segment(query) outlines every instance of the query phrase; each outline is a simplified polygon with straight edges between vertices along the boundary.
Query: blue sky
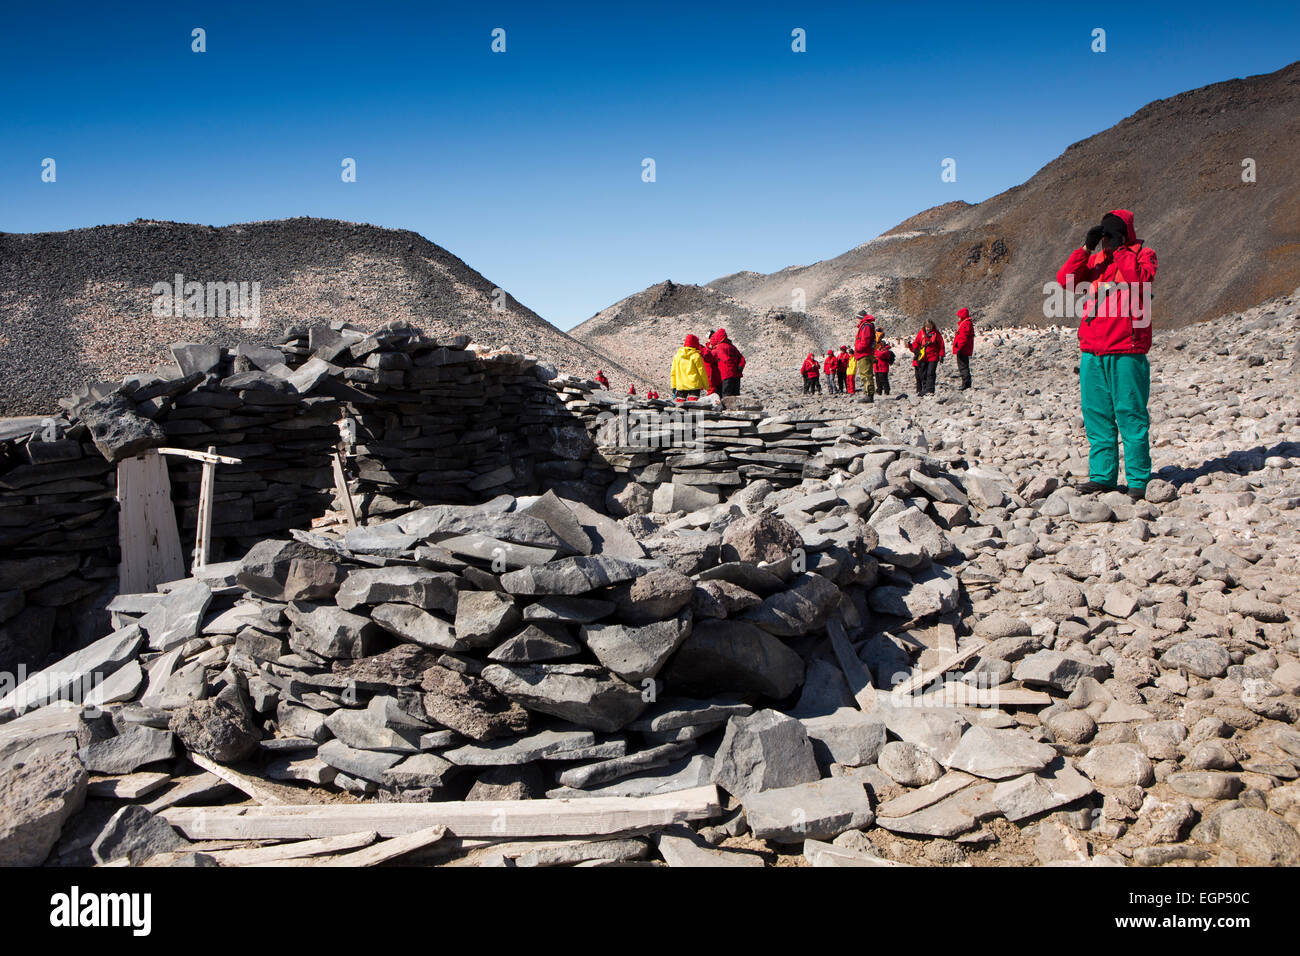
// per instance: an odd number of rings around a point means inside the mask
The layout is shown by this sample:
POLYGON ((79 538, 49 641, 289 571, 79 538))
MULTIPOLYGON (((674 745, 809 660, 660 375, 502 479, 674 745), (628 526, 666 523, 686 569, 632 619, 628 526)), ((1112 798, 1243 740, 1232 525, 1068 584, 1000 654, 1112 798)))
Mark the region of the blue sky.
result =
POLYGON ((1108 127, 1152 100, 1221 80, 1274 71, 1299 58, 1300 4, 1284 3, 987 4, 930 2, 833 4, 777 3, 581 5, 392 3, 182 3, 10 5, 0 16, 0 231, 39 232, 150 218, 214 224, 310 215, 413 229, 448 249, 558 326, 566 329, 627 294, 659 281, 703 282, 740 269, 767 271, 835 256, 929 206, 955 199, 977 202, 1023 181, 1072 143, 1108 127), (357 160, 357 182, 340 181, 343 157, 357 160), (193 27, 206 29, 207 53, 191 52, 193 27), (40 181, 43 158, 57 160, 57 182, 40 181), (506 53, 491 53, 491 30, 506 30, 506 53), (957 182, 941 182, 941 161, 955 158, 957 182), (1106 54, 1090 51, 1096 27, 1106 29, 1106 54), (794 28, 806 30, 806 53, 790 50, 794 28), (645 157, 656 162, 656 182, 641 181, 645 157))

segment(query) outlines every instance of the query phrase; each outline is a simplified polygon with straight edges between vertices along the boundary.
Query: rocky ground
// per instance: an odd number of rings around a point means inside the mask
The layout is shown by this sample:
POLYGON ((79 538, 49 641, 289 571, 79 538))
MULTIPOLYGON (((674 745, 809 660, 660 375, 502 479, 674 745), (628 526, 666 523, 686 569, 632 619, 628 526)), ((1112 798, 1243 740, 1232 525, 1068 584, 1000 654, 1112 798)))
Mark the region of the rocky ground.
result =
MULTIPOLYGON (((461 865, 1093 865, 1300 864, 1300 617, 1298 295, 1199 327, 1159 334, 1151 354, 1153 478, 1144 500, 1076 492, 1087 472, 1072 330, 998 331, 978 336, 973 391, 957 392, 947 362, 936 397, 912 398, 903 368, 893 395, 869 405, 838 395, 806 400, 786 378, 747 376, 745 401, 711 420, 704 447, 688 452, 605 448, 608 515, 564 497, 501 495, 483 505, 427 506, 342 535, 327 528, 257 545, 243 560, 111 606, 118 630, 0 699, 0 858, 9 862, 242 864, 271 855, 381 860, 416 851, 461 865), (357 825, 319 846, 259 842, 254 804, 317 803, 316 814, 405 814, 406 830, 357 825), (98 700, 109 716, 89 722, 56 701, 80 673, 110 672, 98 700), (558 824, 586 803, 610 813, 596 830, 558 824), (499 837, 488 820, 496 809, 521 829, 499 837), (454 837, 412 824, 447 818, 454 837)), ((570 410, 596 409, 606 399, 563 377, 555 385, 570 410)))

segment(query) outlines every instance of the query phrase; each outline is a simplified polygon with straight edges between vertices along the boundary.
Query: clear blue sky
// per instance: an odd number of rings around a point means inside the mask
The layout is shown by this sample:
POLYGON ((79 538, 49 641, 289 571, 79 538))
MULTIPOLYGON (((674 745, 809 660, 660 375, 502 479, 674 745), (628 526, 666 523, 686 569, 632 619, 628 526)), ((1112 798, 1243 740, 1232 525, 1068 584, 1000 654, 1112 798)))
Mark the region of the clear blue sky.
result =
POLYGON ((214 224, 310 215, 413 229, 448 249, 563 329, 663 278, 700 283, 739 269, 768 271, 838 255, 929 206, 954 199, 978 202, 1028 178, 1071 143, 1104 129, 1152 100, 1225 79, 1273 71, 1300 57, 1300 3, 1274 3, 853 3, 624 4, 317 3, 8 4, 0 19, 0 231, 49 231, 149 218, 214 224), (340 182, 342 158, 357 159, 357 183, 340 182), (193 27, 206 29, 207 53, 190 52, 193 27), (44 157, 57 160, 57 183, 39 180, 44 157), (956 158, 957 182, 940 182, 941 161, 956 158), (1094 27, 1107 30, 1105 55, 1090 51, 1094 27), (490 32, 506 29, 506 53, 492 54, 490 32), (807 53, 791 52, 792 29, 806 30, 807 53), (641 181, 644 157, 656 160, 657 182, 641 181))

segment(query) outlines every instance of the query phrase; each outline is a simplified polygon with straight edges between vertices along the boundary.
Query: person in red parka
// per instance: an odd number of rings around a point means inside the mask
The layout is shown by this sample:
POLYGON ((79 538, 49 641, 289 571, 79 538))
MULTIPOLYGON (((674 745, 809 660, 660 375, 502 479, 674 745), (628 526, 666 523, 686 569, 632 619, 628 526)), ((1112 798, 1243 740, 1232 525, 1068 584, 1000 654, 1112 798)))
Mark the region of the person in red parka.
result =
POLYGON ((707 348, 711 360, 706 357, 711 369, 715 370, 718 378, 718 393, 724 397, 740 395, 741 379, 745 365, 745 358, 730 340, 724 327, 719 328, 710 337, 707 348))
POLYGON ((602 389, 609 390, 610 384, 606 376, 604 375, 603 370, 598 369, 595 376, 595 381, 599 384, 602 389))
POLYGON ((823 371, 827 379, 827 392, 831 394, 836 394, 836 381, 835 372, 838 362, 833 349, 828 349, 827 354, 822 366, 823 371))
POLYGON ((890 367, 895 360, 895 355, 888 343, 883 337, 879 337, 877 346, 874 355, 874 368, 877 391, 884 396, 890 394, 890 387, 888 375, 890 367))
POLYGON ((856 362, 855 369, 857 379, 856 391, 864 396, 862 400, 869 403, 874 401, 875 392, 873 370, 874 353, 877 339, 874 316, 864 310, 860 314, 854 342, 853 351, 856 362))
POLYGON ((713 338, 716 332, 712 330, 704 340, 704 343, 698 350, 704 363, 708 381, 706 394, 713 394, 718 392, 720 383, 717 359, 713 349, 713 338))
POLYGON ((838 389, 842 394, 846 389, 847 371, 850 355, 847 345, 841 345, 837 358, 836 374, 838 389))
POLYGON ((933 320, 927 319, 909 347, 917 358, 918 366, 918 395, 934 395, 937 374, 937 365, 942 359, 945 353, 945 347, 943 337, 938 331, 933 320))
POLYGON ((813 352, 808 354, 801 367, 801 373, 804 384, 804 394, 809 394, 820 391, 819 373, 820 367, 813 352))
POLYGON ((628 395, 632 396, 636 396, 636 387, 634 383, 629 383, 628 395))
POLYGON ((963 307, 956 313, 958 321, 952 344, 952 350, 956 360, 958 370, 961 380, 961 389, 965 390, 971 388, 970 358, 973 353, 974 344, 973 323, 968 309, 963 307))
POLYGON ((1057 273, 1057 283, 1069 290, 1072 286, 1092 282, 1080 319, 1078 338, 1081 351, 1079 367, 1082 413, 1090 446, 1089 481, 1079 488, 1087 493, 1118 488, 1118 438, 1123 440, 1125 478, 1130 498, 1143 499, 1150 474, 1149 411, 1150 370, 1147 355, 1152 342, 1150 288, 1158 267, 1156 253, 1137 238, 1132 211, 1115 208, 1087 232, 1084 245, 1072 251, 1057 273))

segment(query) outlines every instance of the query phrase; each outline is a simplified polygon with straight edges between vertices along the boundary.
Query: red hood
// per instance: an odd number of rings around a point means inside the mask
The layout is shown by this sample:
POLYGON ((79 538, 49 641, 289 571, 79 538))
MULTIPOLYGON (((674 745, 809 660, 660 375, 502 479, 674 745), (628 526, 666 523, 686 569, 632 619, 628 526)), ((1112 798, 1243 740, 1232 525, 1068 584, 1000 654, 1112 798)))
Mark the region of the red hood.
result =
POLYGON ((1134 221, 1134 215, 1131 211, 1124 209, 1115 209, 1110 211, 1110 214, 1114 215, 1121 219, 1126 225, 1127 233, 1126 243, 1130 245, 1137 243, 1137 236, 1134 221))
POLYGON ((709 338, 708 343, 711 346, 715 346, 723 342, 728 340, 726 329, 720 328, 713 333, 713 335, 709 338))
POLYGON ((699 349, 700 345, 698 338, 693 334, 688 334, 685 338, 684 343, 684 347, 687 347, 695 349, 699 349))

